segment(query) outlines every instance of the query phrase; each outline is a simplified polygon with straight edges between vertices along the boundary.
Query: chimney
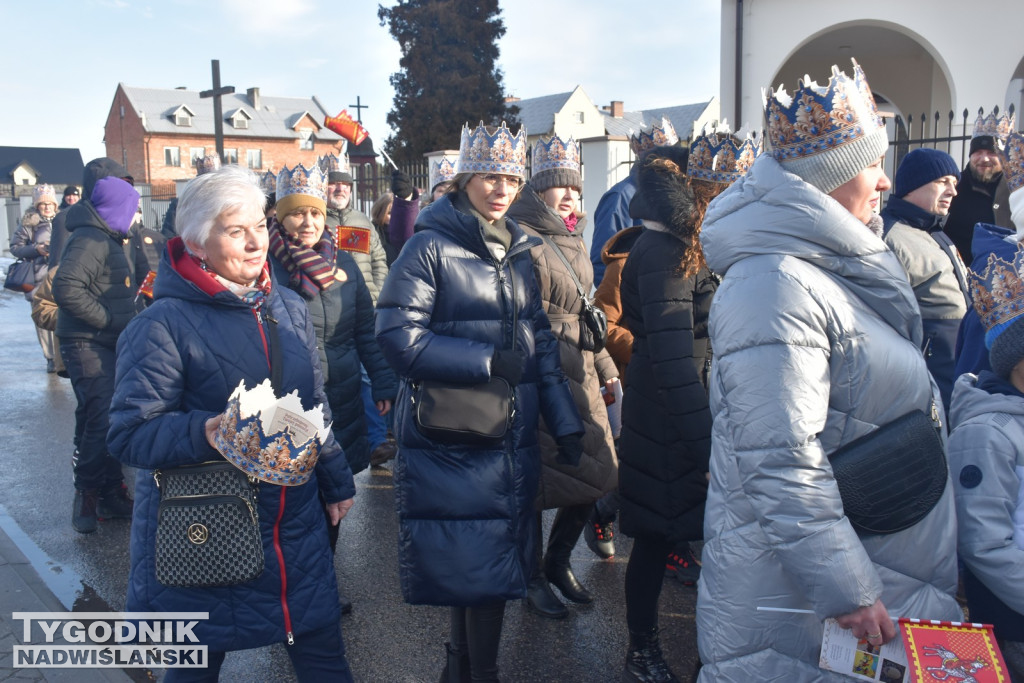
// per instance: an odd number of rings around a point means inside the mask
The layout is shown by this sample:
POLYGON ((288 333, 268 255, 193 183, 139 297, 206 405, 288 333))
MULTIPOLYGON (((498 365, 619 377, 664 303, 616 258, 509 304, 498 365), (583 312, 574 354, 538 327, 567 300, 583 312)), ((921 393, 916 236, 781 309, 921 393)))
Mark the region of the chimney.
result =
POLYGON ((258 87, 253 87, 247 89, 246 93, 251 105, 255 110, 259 111, 260 107, 260 92, 258 87))
POLYGON ((611 101, 610 108, 611 116, 615 118, 622 118, 624 111, 624 105, 623 101, 611 101))

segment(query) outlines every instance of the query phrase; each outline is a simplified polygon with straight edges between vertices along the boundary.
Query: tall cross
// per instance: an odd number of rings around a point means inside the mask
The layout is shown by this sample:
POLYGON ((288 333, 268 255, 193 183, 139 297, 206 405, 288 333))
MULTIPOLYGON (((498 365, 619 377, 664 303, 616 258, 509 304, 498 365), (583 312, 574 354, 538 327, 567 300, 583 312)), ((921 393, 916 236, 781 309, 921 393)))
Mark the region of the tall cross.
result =
POLYGON ((211 60, 212 68, 213 89, 200 92, 200 98, 213 98, 214 110, 215 140, 216 149, 218 156, 223 163, 224 161, 223 126, 223 120, 221 96, 227 94, 233 94, 236 89, 232 86, 221 86, 219 64, 219 60, 211 60))
POLYGON ((361 100, 359 96, 357 96, 357 103, 348 105, 350 107, 354 107, 357 111, 357 122, 361 123, 361 108, 369 108, 368 105, 361 105, 361 100))

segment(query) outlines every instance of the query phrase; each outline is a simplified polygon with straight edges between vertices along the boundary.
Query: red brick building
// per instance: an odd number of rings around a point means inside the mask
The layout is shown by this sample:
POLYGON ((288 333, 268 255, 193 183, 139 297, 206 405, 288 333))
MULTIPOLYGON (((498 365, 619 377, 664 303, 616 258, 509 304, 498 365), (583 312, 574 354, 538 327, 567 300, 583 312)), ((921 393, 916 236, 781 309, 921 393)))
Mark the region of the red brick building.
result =
MULTIPOLYGON (((106 155, 122 163, 137 182, 150 184, 154 199, 168 198, 175 195, 175 182, 196 176, 193 159, 216 152, 212 98, 200 98, 199 91, 180 89, 167 90, 129 87, 119 83, 105 126, 106 155)), ((315 96, 308 98, 265 97, 254 87, 245 92, 222 96, 222 103, 225 162, 244 165, 261 174, 269 169, 276 173, 283 165, 312 164, 320 155, 342 153, 346 141, 322 125, 327 112, 315 96)))

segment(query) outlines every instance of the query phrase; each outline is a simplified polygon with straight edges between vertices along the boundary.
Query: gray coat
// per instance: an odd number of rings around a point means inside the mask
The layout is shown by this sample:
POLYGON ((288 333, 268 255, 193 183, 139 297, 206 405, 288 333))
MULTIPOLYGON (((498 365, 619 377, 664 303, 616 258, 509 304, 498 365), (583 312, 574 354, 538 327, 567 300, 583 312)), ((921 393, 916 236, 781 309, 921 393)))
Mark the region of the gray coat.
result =
POLYGON ((700 236, 709 268, 724 277, 711 307, 710 332, 715 351, 710 390, 713 423, 710 484, 706 509, 704 562, 698 597, 697 624, 703 681, 749 681, 753 671, 759 681, 806 681, 849 680, 817 669, 823 619, 843 615, 881 599, 891 615, 957 621, 963 616, 954 598, 957 583, 954 503, 950 486, 933 510, 913 528, 889 535, 859 538, 847 520, 826 454, 916 408, 928 411, 935 392, 920 350, 922 334, 919 310, 901 265, 882 240, 835 201, 783 169, 769 154, 760 156, 748 174, 710 204, 700 236), (812 610, 813 614, 759 611, 758 607, 812 610))
POLYGON ((367 217, 358 211, 350 207, 343 210, 328 209, 325 225, 333 231, 340 225, 369 229, 369 252, 347 249, 341 245, 352 256, 359 268, 370 291, 372 302, 376 305, 379 294, 388 273, 387 257, 376 229, 367 217))

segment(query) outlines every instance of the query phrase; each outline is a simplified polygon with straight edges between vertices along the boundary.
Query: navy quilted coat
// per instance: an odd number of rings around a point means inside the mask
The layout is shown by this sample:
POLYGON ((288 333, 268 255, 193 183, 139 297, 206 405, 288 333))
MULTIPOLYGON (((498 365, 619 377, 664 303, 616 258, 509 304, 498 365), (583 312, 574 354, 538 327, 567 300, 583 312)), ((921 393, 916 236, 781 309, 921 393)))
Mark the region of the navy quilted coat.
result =
POLYGON ((527 236, 510 218, 505 220, 512 239, 507 255, 499 261, 491 256, 476 218, 457 211, 447 196, 429 205, 418 217, 415 235, 407 242, 391 270, 378 302, 376 335, 389 362, 401 377, 395 421, 399 450, 395 471, 396 503, 400 519, 399 566, 404 599, 413 604, 470 606, 525 596, 534 545, 534 504, 540 472, 537 417, 541 412, 556 435, 580 434, 584 430, 559 363, 558 345, 542 309, 529 251, 541 241, 527 236), (524 376, 516 389, 516 411, 512 428, 501 443, 492 448, 452 445, 427 439, 416 429, 410 389, 414 380, 431 379, 478 384, 488 380, 494 348, 510 348, 514 335, 515 347, 528 355, 524 376))
MULTIPOLYGON (((337 268, 348 278, 343 282, 337 282, 311 299, 303 299, 309 309, 324 375, 324 388, 333 418, 332 429, 347 458, 353 474, 369 467, 369 445, 363 404, 360 397, 361 383, 360 363, 365 367, 371 380, 373 401, 389 400, 393 402, 396 394, 396 377, 382 354, 374 336, 374 309, 370 292, 357 263, 349 252, 337 250, 337 268)), ((280 262, 270 257, 270 261, 277 283, 288 284, 289 273, 280 262)))
MULTIPOLYGON (((111 453, 124 463, 140 468, 136 484, 127 608, 132 611, 208 611, 211 616, 194 630, 201 642, 217 652, 259 647, 334 624, 340 617, 336 579, 318 487, 329 503, 353 498, 355 486, 343 452, 331 435, 324 446, 313 476, 302 486, 286 487, 260 483, 259 516, 265 554, 265 570, 257 580, 228 588, 170 588, 156 582, 154 556, 159 493, 152 475, 152 469, 196 463, 221 457, 205 440, 204 423, 223 411, 232 391, 243 378, 250 387, 269 377, 268 356, 258 320, 249 305, 204 275, 186 254, 180 238, 169 240, 154 288, 154 303, 131 322, 119 338, 115 394, 111 405, 108 443, 111 453)), ((297 390, 306 409, 325 401, 320 364, 307 308, 298 295, 282 286, 274 285, 263 310, 278 321, 283 361, 283 390, 297 390)))

